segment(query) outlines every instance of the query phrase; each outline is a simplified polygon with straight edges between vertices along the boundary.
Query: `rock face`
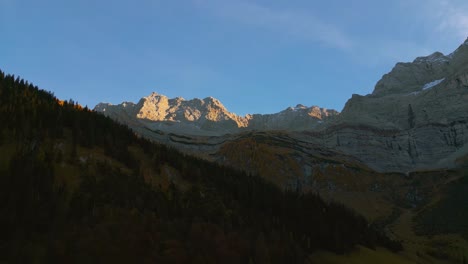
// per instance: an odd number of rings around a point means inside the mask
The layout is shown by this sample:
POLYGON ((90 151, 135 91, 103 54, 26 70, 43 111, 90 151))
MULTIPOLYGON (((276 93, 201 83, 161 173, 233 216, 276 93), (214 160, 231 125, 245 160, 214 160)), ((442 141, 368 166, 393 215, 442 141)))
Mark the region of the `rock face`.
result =
POLYGON ((466 102, 466 93, 468 86, 468 40, 454 52, 447 56, 438 52, 426 57, 419 57, 411 63, 397 63, 390 73, 384 75, 382 79, 378 82, 373 93, 365 96, 354 95, 346 104, 339 118, 340 122, 345 123, 363 124, 386 128, 409 129, 429 123, 450 123, 467 117, 466 110, 468 106, 466 102))
POLYGON ((425 57, 419 57, 409 63, 399 63, 376 84, 373 93, 365 96, 354 95, 349 99, 341 113, 317 107, 306 107, 302 105, 291 107, 276 114, 264 115, 255 114, 241 117, 227 111, 219 101, 213 98, 186 100, 179 98, 171 99, 154 93, 140 100, 137 104, 123 103, 119 105, 99 104, 95 109, 119 121, 127 124, 138 132, 153 139, 176 145, 177 147, 211 155, 219 150, 227 142, 232 142, 239 138, 237 134, 253 130, 257 131, 282 130, 288 133, 288 137, 312 144, 318 148, 354 157, 374 170, 385 172, 406 172, 423 169, 444 168, 457 166, 457 160, 468 153, 468 39, 458 49, 448 55, 437 52, 425 57))
POLYGON ((456 165, 456 159, 468 153, 468 69, 468 40, 451 54, 446 56, 438 52, 426 57, 419 57, 411 63, 397 63, 395 67, 378 82, 373 93, 365 96, 354 95, 346 104, 340 116, 328 124, 327 133, 320 137, 327 146, 358 157, 368 165, 380 171, 408 171, 418 169, 452 167, 456 165))
POLYGON ((299 104, 295 107, 290 107, 278 113, 274 114, 260 115, 261 114, 248 115, 249 123, 248 128, 255 130, 288 130, 292 131, 301 130, 313 129, 323 125, 323 123, 328 121, 340 114, 336 111, 318 107, 316 106, 309 107, 299 104))
POLYGON ((329 110, 315 106, 309 107, 298 105, 294 108, 290 107, 276 114, 260 115, 261 114, 247 115, 242 117, 230 112, 222 105, 220 101, 212 97, 208 97, 203 100, 199 99, 185 100, 181 97, 170 99, 163 95, 154 93, 143 98, 136 104, 129 102, 125 102, 118 105, 113 105, 106 103, 101 103, 96 106, 95 110, 123 123, 128 124, 132 127, 139 126, 143 126, 153 130, 159 130, 176 133, 192 135, 220 135, 239 132, 247 130, 299 130, 310 129, 318 126, 327 120, 339 114, 334 110, 329 110))
POLYGON ((155 93, 141 99, 137 104, 126 102, 117 105, 113 105, 106 103, 101 103, 96 106, 95 110, 104 114, 123 123, 130 124, 131 127, 138 126, 143 126, 148 128, 187 134, 205 135, 229 133, 239 128, 246 127, 248 123, 248 119, 236 115, 227 111, 225 107, 216 98, 208 97, 202 100, 201 99, 185 100, 180 97, 172 99, 156 93, 155 93))

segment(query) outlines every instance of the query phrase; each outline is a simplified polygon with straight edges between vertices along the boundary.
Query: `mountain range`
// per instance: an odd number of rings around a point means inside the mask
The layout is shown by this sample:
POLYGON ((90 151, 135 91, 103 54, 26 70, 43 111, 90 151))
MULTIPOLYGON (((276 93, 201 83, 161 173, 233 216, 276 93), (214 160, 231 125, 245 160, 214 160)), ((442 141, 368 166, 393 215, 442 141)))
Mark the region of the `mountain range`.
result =
POLYGON ((123 123, 133 124, 131 126, 144 126, 151 129, 158 129, 163 131, 189 135, 203 135, 207 136, 216 135, 221 135, 251 130, 303 130, 315 128, 327 120, 338 115, 338 111, 321 108, 316 106, 308 107, 299 104, 295 107, 290 107, 276 114, 249 114, 245 116, 239 116, 234 113, 228 111, 220 101, 212 97, 201 99, 186 100, 180 97, 170 99, 167 97, 154 92, 148 96, 141 99, 138 103, 124 102, 118 105, 114 105, 107 103, 99 103, 94 109, 107 115, 123 123))
POLYGON ((243 133, 265 131, 283 131, 290 137, 319 147, 328 151, 347 155, 356 159, 373 169, 382 172, 407 172, 424 169, 452 168, 459 165, 459 160, 468 153, 468 73, 468 39, 449 55, 436 52, 428 56, 416 58, 413 62, 399 63, 376 84, 373 93, 364 96, 353 94, 346 104, 342 112, 321 108, 317 106, 308 107, 301 105, 290 107, 278 113, 262 115, 258 114, 239 116, 228 111, 219 100, 212 98, 185 100, 179 97, 174 99, 155 93, 143 98, 137 103, 124 102, 118 105, 100 103, 94 109, 122 123, 126 124, 139 133, 149 138, 171 144, 183 150, 195 152, 211 156, 220 150, 225 142, 234 140, 243 133))

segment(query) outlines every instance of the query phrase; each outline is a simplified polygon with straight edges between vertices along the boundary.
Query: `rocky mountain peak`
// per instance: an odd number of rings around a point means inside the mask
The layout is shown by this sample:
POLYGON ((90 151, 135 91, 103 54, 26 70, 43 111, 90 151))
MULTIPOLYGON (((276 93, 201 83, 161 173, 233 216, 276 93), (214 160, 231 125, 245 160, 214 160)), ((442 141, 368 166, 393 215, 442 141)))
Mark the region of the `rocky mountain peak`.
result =
MULTIPOLYGON (((416 122, 432 122, 440 119, 448 113, 442 112, 440 103, 446 96, 450 107, 455 105, 449 94, 463 91, 451 89, 468 84, 468 49, 467 40, 448 56, 440 52, 435 52, 427 56, 417 57, 413 62, 397 63, 393 69, 378 81, 372 94, 365 96, 354 95, 346 104, 340 119, 367 124, 375 123, 382 127, 388 127, 407 128, 411 126, 405 118, 409 112, 408 105, 412 106, 412 111, 423 111, 419 116, 420 120, 412 120, 416 122)), ((449 115, 450 119, 456 119, 460 116, 461 112, 457 110, 449 115)), ((463 108, 459 106, 453 110, 463 108)))
POLYGON ((439 52, 435 52, 428 56, 418 57, 412 62, 415 63, 443 63, 448 62, 452 59, 449 57, 444 55, 443 53, 439 52))
POLYGON ((224 105, 217 99, 210 96, 203 99, 204 104, 208 107, 215 108, 217 108, 222 109, 227 111, 224 105))
POLYGON ((434 81, 443 79, 453 74, 462 67, 467 65, 468 59, 466 56, 468 51, 466 49, 467 45, 463 44, 459 48, 449 55, 445 55, 440 52, 435 52, 427 56, 418 57, 412 62, 403 63, 399 61, 390 72, 386 74, 378 81, 372 94, 373 97, 378 97, 402 94, 409 94, 421 91, 422 87, 434 81))

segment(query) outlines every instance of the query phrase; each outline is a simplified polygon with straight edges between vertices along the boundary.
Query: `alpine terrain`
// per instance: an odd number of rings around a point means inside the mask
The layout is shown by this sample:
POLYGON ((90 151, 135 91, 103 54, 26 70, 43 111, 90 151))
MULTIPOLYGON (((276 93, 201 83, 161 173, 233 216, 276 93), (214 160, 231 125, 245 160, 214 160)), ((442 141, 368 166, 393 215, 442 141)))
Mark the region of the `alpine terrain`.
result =
POLYGON ((101 102, 94 109, 130 127, 137 133, 151 140, 170 145, 186 153, 261 176, 283 188, 315 193, 326 199, 340 202, 363 214, 373 223, 386 229, 388 234, 403 242, 407 256, 414 261, 440 263, 461 261, 461 256, 468 253, 467 197, 458 191, 467 189, 465 173, 468 162, 468 39, 450 54, 446 55, 439 52, 404 63, 399 63, 376 84, 373 93, 365 95, 352 95, 341 112, 316 106, 308 107, 300 105, 286 109, 278 113, 265 115, 256 114, 240 116, 230 112, 215 98, 185 100, 181 98, 169 99, 162 95, 155 93, 143 98, 137 104, 127 102, 117 105, 101 102), (436 212, 448 212, 439 218, 435 217, 436 212), (430 239, 426 235, 437 236, 430 239))

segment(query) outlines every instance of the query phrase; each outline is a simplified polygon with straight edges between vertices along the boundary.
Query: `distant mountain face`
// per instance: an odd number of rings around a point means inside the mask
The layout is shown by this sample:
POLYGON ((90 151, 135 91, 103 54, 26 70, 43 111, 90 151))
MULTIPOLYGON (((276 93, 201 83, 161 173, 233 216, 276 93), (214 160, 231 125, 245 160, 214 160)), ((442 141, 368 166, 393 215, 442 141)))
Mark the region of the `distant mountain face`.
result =
POLYGON ((186 134, 203 134, 207 135, 214 134, 224 134, 240 127, 245 127, 249 119, 240 117, 227 111, 223 105, 216 99, 209 97, 202 100, 201 99, 185 100, 180 97, 172 99, 156 93, 152 94, 141 99, 137 104, 126 102, 118 105, 114 105, 102 103, 96 106, 95 110, 103 113, 123 123, 131 124, 131 126, 140 126, 147 127, 151 129, 158 129, 186 134))
POLYGON ((255 114, 242 117, 230 112, 215 98, 195 99, 187 101, 181 98, 169 99, 165 96, 154 93, 140 100, 137 104, 123 103, 118 105, 98 104, 94 109, 128 125, 141 134, 152 139, 172 144, 180 148, 214 157, 226 142, 232 143, 239 138, 236 134, 248 131, 262 131, 281 130, 288 133, 290 137, 336 153, 340 153, 354 157, 373 169, 384 172, 394 171, 405 172, 421 169, 456 167, 459 159, 468 153, 468 105, 468 39, 458 49, 448 55, 437 52, 425 57, 419 57, 409 63, 399 63, 377 83, 372 94, 363 96, 354 95, 349 99, 341 113, 334 110, 298 105, 274 114, 265 115, 255 114))
POLYGON ((219 100, 212 98, 186 100, 180 97, 171 99, 163 95, 154 93, 141 99, 137 104, 126 102, 116 105, 105 103, 101 103, 96 106, 95 110, 111 117, 121 122, 135 126, 139 126, 170 132, 192 135, 220 135, 239 132, 247 130, 296 130, 311 129, 316 127, 332 117, 338 115, 338 111, 321 108, 316 106, 308 107, 301 105, 294 107, 290 107, 278 113, 265 115, 257 114, 243 116, 239 116, 228 111, 219 100))

